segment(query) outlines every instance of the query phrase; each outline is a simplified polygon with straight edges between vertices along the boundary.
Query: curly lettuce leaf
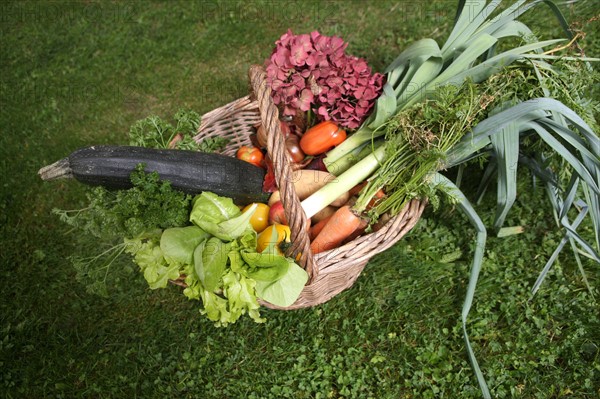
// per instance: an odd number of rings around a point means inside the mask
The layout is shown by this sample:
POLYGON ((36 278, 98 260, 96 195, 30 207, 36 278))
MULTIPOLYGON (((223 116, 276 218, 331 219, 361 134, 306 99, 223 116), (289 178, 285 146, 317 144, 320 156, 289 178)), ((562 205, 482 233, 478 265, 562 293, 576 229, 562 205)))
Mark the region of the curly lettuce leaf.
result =
POLYGON ((247 232, 236 240, 236 243, 239 244, 239 248, 244 249, 255 250, 257 246, 257 235, 253 230, 247 232))
POLYGON ((163 252, 160 247, 159 240, 155 239, 135 239, 126 241, 132 244, 125 250, 133 255, 135 263, 139 266, 148 284, 151 289, 164 288, 167 286, 169 280, 177 279, 180 276, 182 265, 177 262, 169 263, 165 258, 163 252))
POLYGON ((261 323, 267 320, 260 317, 260 307, 255 292, 256 282, 240 274, 229 271, 223 277, 224 289, 224 293, 228 300, 231 317, 235 320, 247 312, 250 317, 257 323, 261 323))
POLYGON ((202 289, 200 292, 204 306, 204 307, 201 311, 209 320, 214 321, 216 326, 224 327, 231 323, 236 322, 240 315, 235 315, 229 311, 229 303, 227 299, 208 290, 202 289))
POLYGON ((201 299, 203 306, 201 313, 218 326, 226 326, 237 321, 242 315, 247 314, 255 321, 261 323, 265 321, 260 315, 260 307, 256 293, 256 281, 246 276, 248 267, 240 254, 240 246, 238 241, 227 243, 221 241, 215 237, 200 243, 194 252, 194 265, 185 267, 183 271, 186 276, 185 282, 188 285, 183 294, 190 299, 201 299))
POLYGON ((183 291, 184 296, 192 300, 200 300, 202 288, 198 278, 195 274, 194 267, 193 265, 185 265, 181 273, 186 276, 184 280, 187 286, 183 291))
POLYGON ((214 322, 216 326, 223 327, 235 322, 243 315, 247 313, 255 322, 261 323, 267 321, 260 317, 260 307, 255 293, 255 281, 235 272, 229 270, 222 276, 223 286, 223 295, 204 289, 198 281, 194 288, 189 290, 187 294, 194 295, 194 289, 198 292, 204 305, 201 311, 208 319, 214 322))

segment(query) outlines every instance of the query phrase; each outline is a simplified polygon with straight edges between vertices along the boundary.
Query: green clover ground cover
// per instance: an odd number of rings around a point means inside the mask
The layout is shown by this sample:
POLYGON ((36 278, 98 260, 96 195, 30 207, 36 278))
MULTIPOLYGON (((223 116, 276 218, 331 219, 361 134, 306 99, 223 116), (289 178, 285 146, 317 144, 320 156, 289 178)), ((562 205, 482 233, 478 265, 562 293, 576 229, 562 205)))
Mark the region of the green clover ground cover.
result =
MULTIPOLYGON (((255 1, 251 2, 171 2, 155 3, 13 2, 0 5, 0 233, 0 391, 6 397, 46 397, 333 398, 432 398, 481 397, 468 361, 460 329, 460 310, 466 289, 474 234, 468 222, 449 206, 435 213, 429 210, 411 234, 387 252, 373 258, 353 288, 317 308, 288 312, 264 310, 267 323, 258 325, 247 319, 220 330, 199 315, 196 303, 186 301, 178 286, 152 292, 128 258, 119 259, 106 277, 110 295, 104 297, 87 293, 85 275, 78 280, 68 256, 97 253, 99 245, 92 237, 82 237, 52 214, 52 208, 75 209, 85 205, 85 188, 72 181, 42 184, 35 172, 80 146, 102 143, 125 144, 130 124, 153 113, 165 117, 184 107, 203 113, 247 93, 246 67, 267 57, 275 40, 289 28, 299 33, 316 29, 325 34, 338 34, 350 43, 349 52, 365 57, 376 70, 385 67, 409 42, 425 36, 443 40, 453 23, 454 1, 415 2, 289 2, 255 1)), ((543 191, 523 172, 516 207, 511 211, 506 224, 526 226, 524 234, 490 239, 469 325, 472 344, 494 397, 551 398, 597 398, 600 387, 600 319, 598 311, 600 267, 583 258, 590 293, 570 252, 563 252, 537 295, 531 299, 530 288, 562 236, 556 227, 543 191)), ((588 35, 582 42, 589 56, 599 55, 598 27, 588 21, 596 13, 593 1, 580 1, 564 11, 588 35)), ((477 208, 489 227, 493 221, 494 196, 491 192, 477 208)), ((533 24, 542 38, 560 27, 540 25, 545 20, 538 10, 533 24)), ((466 179, 474 196, 477 174, 466 179)))

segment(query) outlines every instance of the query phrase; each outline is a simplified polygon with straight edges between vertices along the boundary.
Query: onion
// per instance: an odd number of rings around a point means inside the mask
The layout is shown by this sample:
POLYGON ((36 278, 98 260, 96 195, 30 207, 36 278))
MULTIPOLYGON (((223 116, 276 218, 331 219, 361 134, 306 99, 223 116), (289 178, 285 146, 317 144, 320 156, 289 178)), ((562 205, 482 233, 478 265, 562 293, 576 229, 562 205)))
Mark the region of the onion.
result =
POLYGON ((302 162, 305 158, 305 154, 300 147, 298 137, 292 134, 287 137, 286 141, 286 145, 287 151, 290 156, 290 158, 294 163, 298 163, 302 162))

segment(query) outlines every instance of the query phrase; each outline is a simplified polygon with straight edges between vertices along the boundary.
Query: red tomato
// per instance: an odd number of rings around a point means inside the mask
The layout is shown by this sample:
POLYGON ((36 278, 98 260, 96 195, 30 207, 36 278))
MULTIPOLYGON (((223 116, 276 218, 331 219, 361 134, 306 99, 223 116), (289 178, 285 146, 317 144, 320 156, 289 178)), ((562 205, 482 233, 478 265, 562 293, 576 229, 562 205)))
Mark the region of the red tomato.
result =
POLYGON ((319 155, 338 145, 346 139, 346 132, 340 128, 334 123, 330 121, 325 121, 314 126, 305 132, 300 141, 300 146, 304 153, 308 155, 319 155))
POLYGON ((241 146, 238 151, 236 155, 238 159, 248 162, 255 165, 259 167, 263 167, 264 156, 262 152, 258 147, 248 146, 241 146))

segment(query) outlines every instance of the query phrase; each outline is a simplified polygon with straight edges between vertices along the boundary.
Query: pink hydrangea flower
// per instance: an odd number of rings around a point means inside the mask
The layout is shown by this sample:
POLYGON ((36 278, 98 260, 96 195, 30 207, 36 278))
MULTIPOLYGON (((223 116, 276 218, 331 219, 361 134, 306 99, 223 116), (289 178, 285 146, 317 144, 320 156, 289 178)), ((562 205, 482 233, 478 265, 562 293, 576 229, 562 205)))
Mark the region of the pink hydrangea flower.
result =
POLYGON ((305 112, 312 109, 319 120, 331 120, 349 129, 358 128, 372 110, 384 84, 384 75, 377 73, 372 74, 366 60, 345 54, 347 43, 337 36, 327 37, 316 31, 309 34, 295 35, 289 30, 276 41, 276 46, 266 64, 267 80, 271 87, 273 100, 283 111, 283 115, 294 115, 299 111, 305 112))

